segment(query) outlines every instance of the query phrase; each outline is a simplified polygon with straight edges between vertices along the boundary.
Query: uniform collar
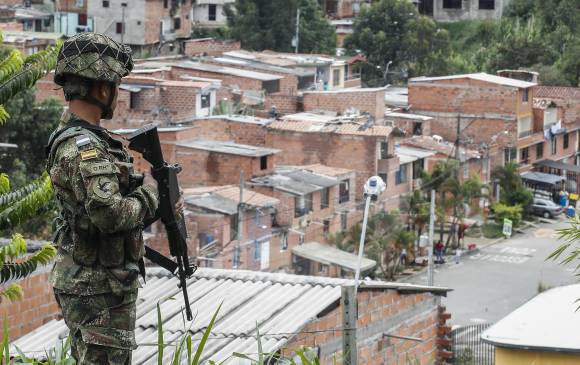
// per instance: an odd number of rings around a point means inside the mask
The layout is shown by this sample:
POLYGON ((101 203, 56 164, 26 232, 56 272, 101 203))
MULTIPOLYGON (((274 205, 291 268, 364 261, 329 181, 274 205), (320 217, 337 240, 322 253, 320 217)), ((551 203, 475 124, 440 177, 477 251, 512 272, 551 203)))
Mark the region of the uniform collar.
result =
POLYGON ((107 129, 100 126, 95 125, 84 120, 79 117, 73 113, 71 113, 66 124, 73 124, 73 125, 81 127, 85 129, 93 130, 99 132, 107 132, 107 129))

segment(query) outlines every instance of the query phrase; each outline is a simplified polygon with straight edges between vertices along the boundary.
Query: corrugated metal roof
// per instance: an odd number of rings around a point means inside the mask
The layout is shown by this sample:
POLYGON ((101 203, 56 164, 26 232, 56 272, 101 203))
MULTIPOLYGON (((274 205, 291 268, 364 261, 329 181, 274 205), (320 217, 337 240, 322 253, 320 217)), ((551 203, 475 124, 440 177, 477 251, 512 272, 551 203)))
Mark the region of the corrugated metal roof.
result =
POLYGON ((179 141, 175 143, 178 146, 214 152, 251 157, 261 157, 275 154, 280 152, 280 150, 250 145, 240 144, 232 142, 226 141, 202 140, 189 140, 187 141, 179 141))
POLYGON ((500 85, 513 87, 520 88, 529 88, 537 85, 536 83, 528 82, 515 79, 498 76, 485 73, 474 73, 472 74, 466 74, 446 76, 436 77, 418 77, 409 79, 409 83, 431 82, 434 81, 445 80, 464 79, 462 78, 492 83, 500 85))
POLYGON ((292 194, 301 195, 309 194, 313 192, 321 190, 325 188, 337 185, 340 182, 336 178, 315 173, 305 170, 300 167, 294 167, 288 166, 277 168, 274 174, 255 178, 251 181, 259 185, 272 187, 278 190, 287 192, 292 194))
MULTIPOLYGON (((133 352, 133 365, 157 364, 157 319, 156 304, 160 304, 165 342, 173 342, 189 331, 193 338, 193 348, 197 346, 202 334, 219 304, 223 303, 214 328, 207 343, 203 360, 225 361, 233 352, 252 353, 257 352, 256 325, 259 326, 265 353, 275 351, 281 347, 307 324, 341 297, 341 285, 354 285, 352 280, 270 273, 200 268, 188 282, 188 290, 195 319, 190 323, 183 323, 181 295, 177 280, 162 269, 148 269, 148 281, 140 291, 137 304, 136 340, 140 347, 133 352)), ((57 340, 67 336, 67 328, 62 320, 50 322, 12 343, 26 353, 42 353, 53 346, 57 340)), ((443 288, 429 288, 407 284, 370 281, 361 283, 361 291, 367 286, 374 289, 410 291, 425 291, 443 294, 450 290, 443 288)), ((167 359, 173 354, 173 348, 169 346, 166 350, 167 359)), ((228 360, 227 364, 238 364, 238 360, 228 360)))
POLYGON ((206 196, 198 197, 193 197, 185 198, 186 203, 199 207, 213 211, 230 215, 237 214, 238 204, 232 200, 228 199, 216 194, 211 194, 206 196))
MULTIPOLYGON (((184 189, 184 193, 186 197, 186 202, 196 205, 196 199, 213 195, 218 196, 218 200, 222 198, 232 201, 228 206, 241 202, 239 198, 240 194, 239 186, 229 185, 224 186, 201 187, 184 189)), ((281 203, 278 199, 262 194, 255 192, 249 192, 243 195, 243 201, 246 205, 256 207, 272 207, 281 203)), ((217 201, 222 202, 222 200, 217 201)))
POLYGON ((226 67, 203 63, 190 61, 182 61, 172 64, 177 67, 188 68, 196 70, 205 71, 214 73, 225 74, 246 78, 254 79, 262 81, 268 81, 279 80, 284 77, 278 75, 246 70, 230 67, 226 67))
POLYGON ((349 135, 374 136, 389 136, 392 131, 392 127, 384 126, 341 118, 310 114, 312 115, 301 115, 307 120, 300 120, 302 116, 284 116, 282 120, 277 120, 268 125, 268 128, 272 129, 312 133, 329 133, 349 135))
MULTIPOLYGON (((335 247, 315 242, 309 242, 292 248, 292 253, 298 256, 303 257, 309 260, 318 262, 329 265, 336 265, 354 272, 357 267, 358 259, 357 255, 344 251, 340 250, 335 247)), ((363 272, 371 269, 376 266, 376 261, 363 257, 361 263, 361 271, 363 272)))
POLYGON ((423 149, 415 148, 407 146, 395 146, 395 153, 400 159, 400 164, 404 164, 409 163, 435 155, 435 152, 423 149))
POLYGON ((481 338, 485 341, 500 347, 509 347, 537 350, 580 353, 580 342, 577 336, 577 332, 580 325, 580 316, 577 310, 578 306, 577 300, 580 296, 580 283, 551 289, 538 295, 502 319, 483 333, 481 338))

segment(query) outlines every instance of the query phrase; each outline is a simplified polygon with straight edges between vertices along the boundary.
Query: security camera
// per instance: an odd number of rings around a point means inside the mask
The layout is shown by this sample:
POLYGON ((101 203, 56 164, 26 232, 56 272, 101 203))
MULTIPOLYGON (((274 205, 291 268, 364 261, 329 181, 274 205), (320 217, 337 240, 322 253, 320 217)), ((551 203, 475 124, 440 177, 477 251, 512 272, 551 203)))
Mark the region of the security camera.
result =
POLYGON ((382 179, 378 176, 371 176, 367 181, 364 186, 364 194, 366 198, 370 196, 373 201, 377 200, 379 195, 386 189, 386 185, 382 179))

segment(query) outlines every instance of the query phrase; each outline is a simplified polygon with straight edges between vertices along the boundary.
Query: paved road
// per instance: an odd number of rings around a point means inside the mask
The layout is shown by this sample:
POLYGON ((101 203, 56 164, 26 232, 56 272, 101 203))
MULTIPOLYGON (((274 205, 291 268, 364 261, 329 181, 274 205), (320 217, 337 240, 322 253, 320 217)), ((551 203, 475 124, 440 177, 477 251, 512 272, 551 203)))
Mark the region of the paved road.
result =
MULTIPOLYGON (((438 266, 435 271, 435 285, 448 287, 453 289, 443 301, 452 315, 451 325, 464 325, 485 322, 494 322, 500 319, 533 297, 538 294, 538 285, 558 286, 576 282, 570 268, 561 266, 554 262, 545 260, 557 245, 555 229, 566 227, 567 223, 559 222, 555 224, 542 224, 529 230, 524 234, 518 234, 511 239, 483 249, 479 253, 462 257, 460 264, 450 263, 438 266)), ((409 280, 414 283, 422 284, 426 283, 426 275, 422 275, 409 280)))

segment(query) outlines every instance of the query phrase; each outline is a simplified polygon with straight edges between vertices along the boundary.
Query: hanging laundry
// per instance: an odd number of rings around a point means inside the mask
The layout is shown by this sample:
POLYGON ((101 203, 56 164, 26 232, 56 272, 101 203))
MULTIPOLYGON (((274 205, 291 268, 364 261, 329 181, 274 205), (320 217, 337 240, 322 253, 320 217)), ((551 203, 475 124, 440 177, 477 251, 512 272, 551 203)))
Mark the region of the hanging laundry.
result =
POLYGON ((546 140, 550 140, 552 138, 552 134, 550 128, 548 128, 544 130, 544 137, 546 140))

